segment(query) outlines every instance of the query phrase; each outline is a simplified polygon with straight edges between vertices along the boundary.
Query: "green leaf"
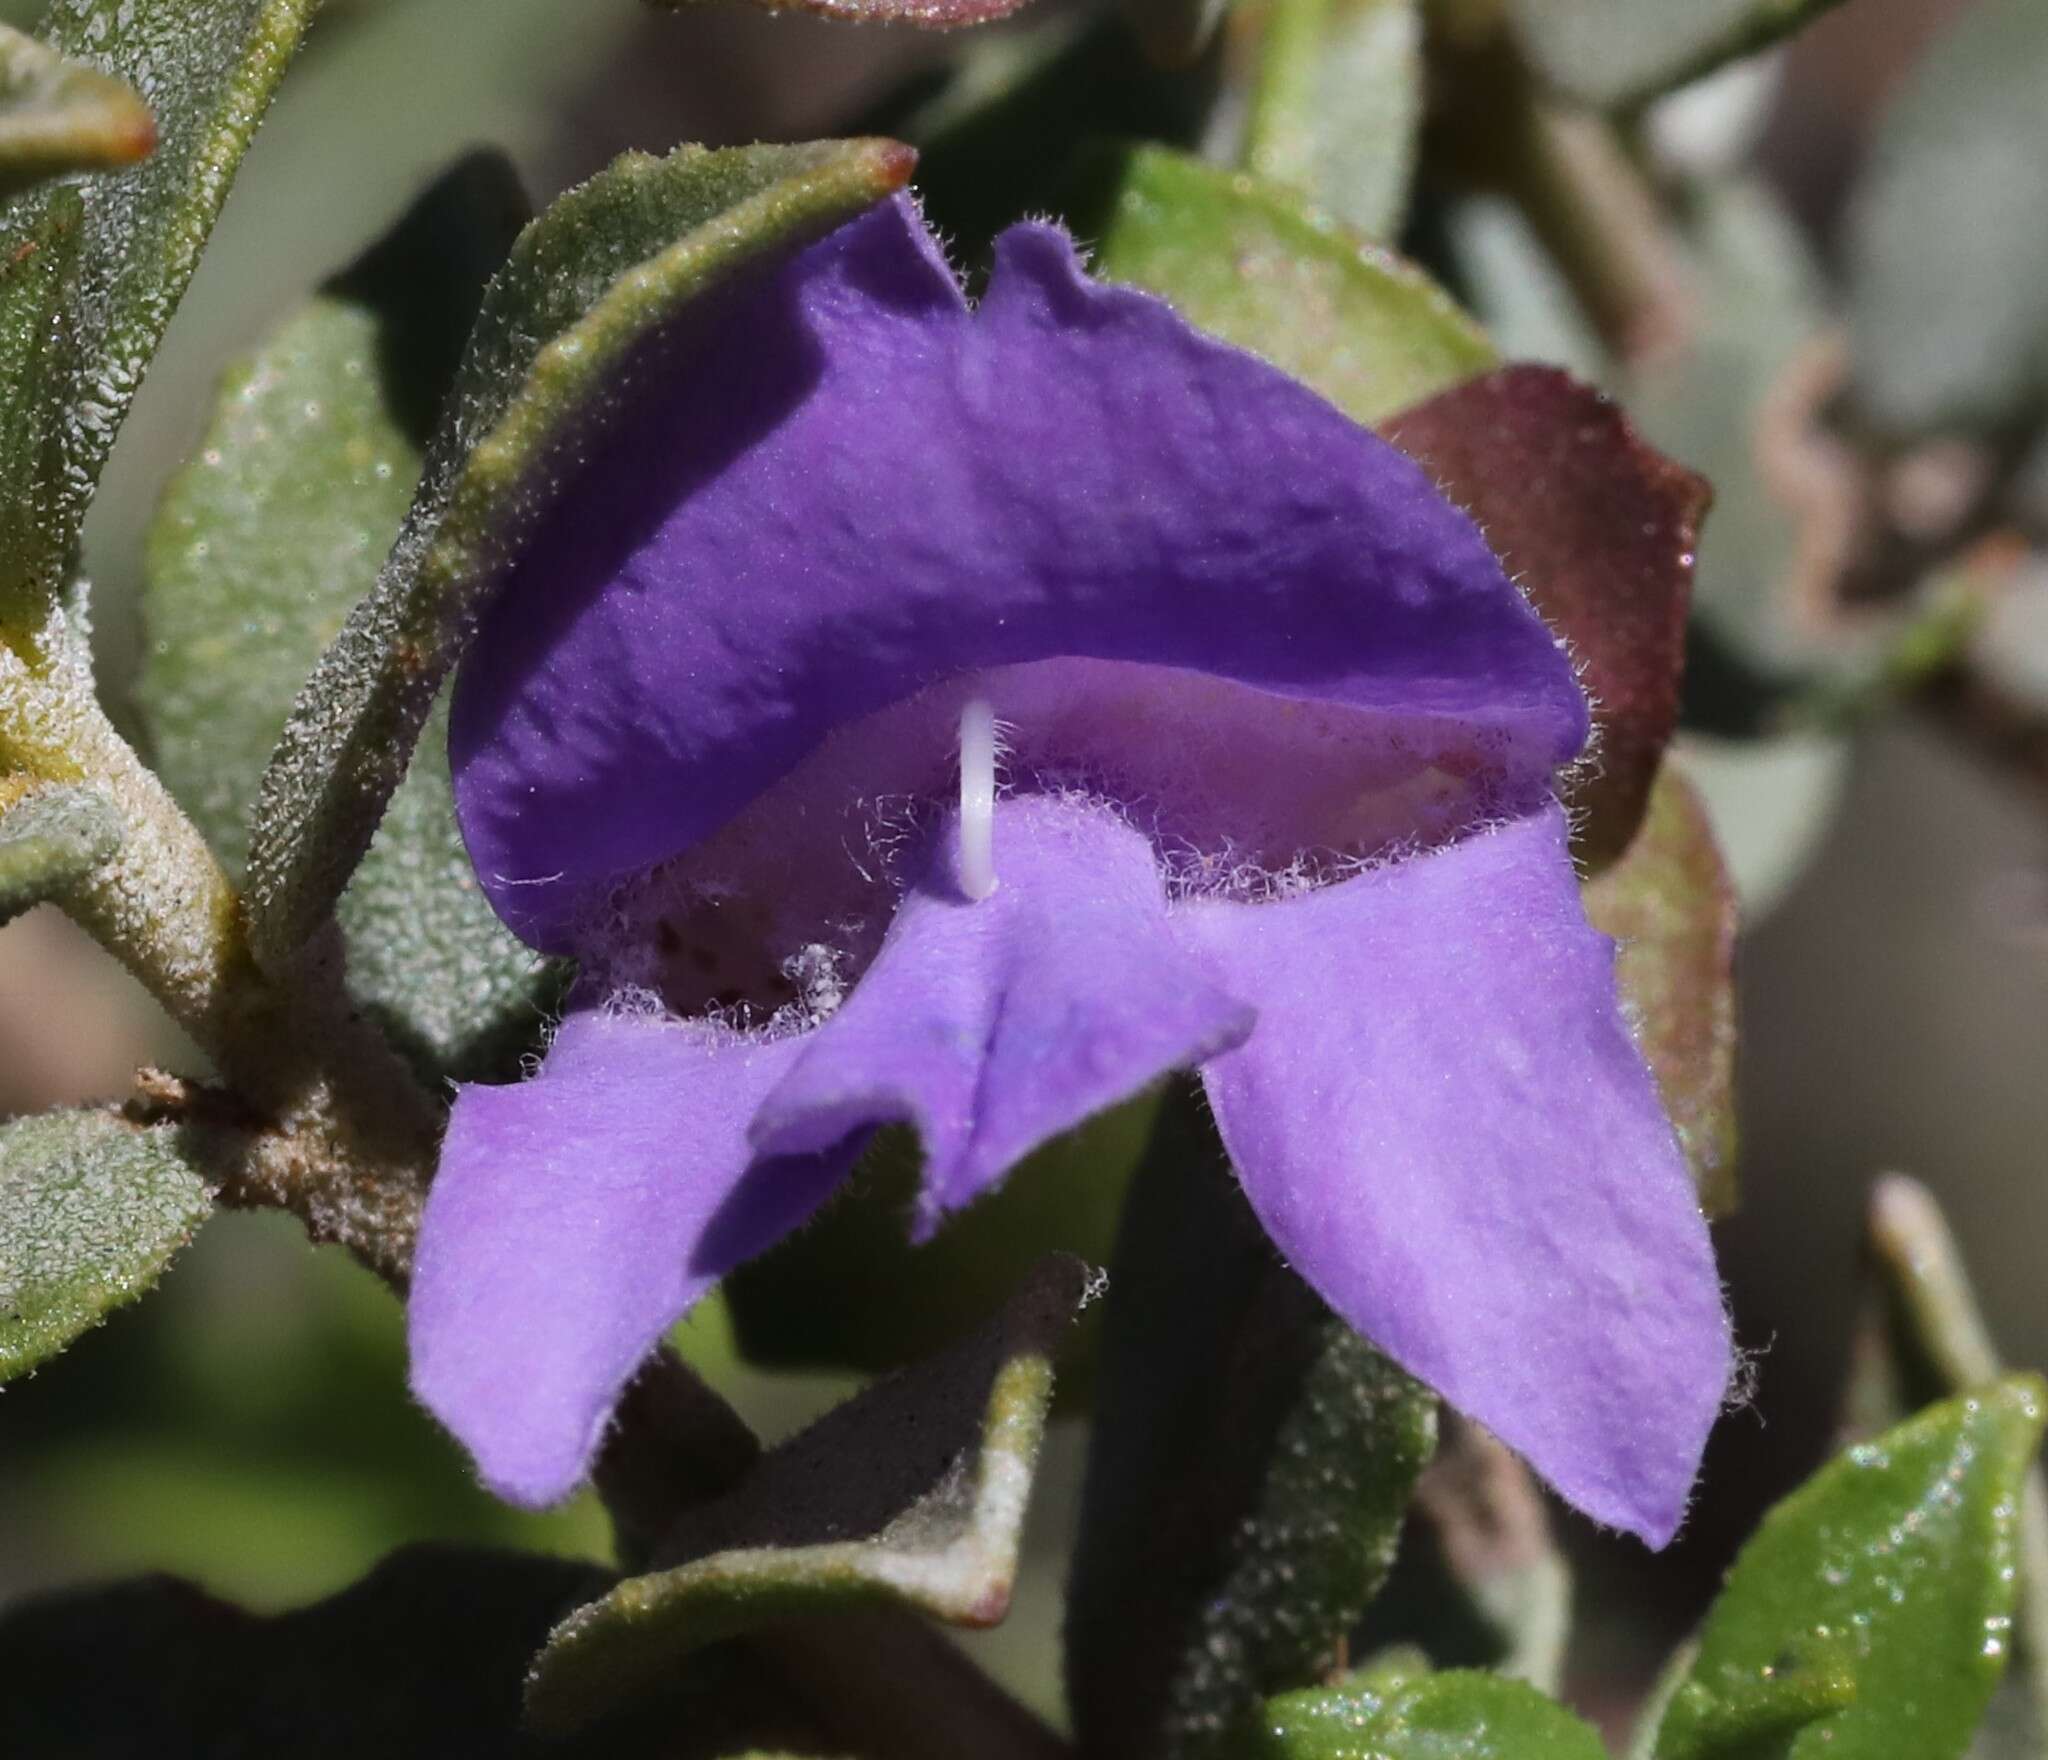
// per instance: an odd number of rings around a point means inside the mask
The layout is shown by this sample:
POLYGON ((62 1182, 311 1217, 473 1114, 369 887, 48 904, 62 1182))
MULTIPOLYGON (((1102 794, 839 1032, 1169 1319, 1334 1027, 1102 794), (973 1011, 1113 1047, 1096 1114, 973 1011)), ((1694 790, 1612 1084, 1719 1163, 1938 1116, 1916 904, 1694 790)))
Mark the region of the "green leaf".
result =
MULTIPOLYGON (((203 442, 167 490, 150 537, 144 609, 152 642, 139 689, 162 775, 232 869, 244 860, 247 812, 300 685, 357 602, 369 593, 415 494, 426 436, 490 274, 508 249, 525 209, 515 176, 501 157, 479 153, 461 162, 425 193, 393 232, 227 376, 203 442)), ((503 928, 476 885, 456 825, 439 712, 342 904, 351 987, 426 1070, 463 1077, 493 1072, 501 1043, 531 1034, 541 973, 537 958, 503 928)))
POLYGON ((1593 926, 1618 940, 1617 979, 1627 1015, 1685 1151, 1703 1207, 1712 1216, 1728 1215, 1735 1207, 1735 1008, 1733 961, 1738 920, 1735 894, 1703 805, 1679 769, 1668 763, 1658 772, 1643 825, 1621 858, 1585 886, 1585 904, 1593 926))
MULTIPOLYGON (((194 269, 241 159, 318 0, 54 0, 41 31, 50 48, 144 92, 155 113, 159 143, 150 158, 127 175, 89 180, 75 192, 83 207, 78 271, 64 306, 76 352, 60 435, 55 517, 68 545, 141 378, 194 269)), ((21 196, 0 218, 0 252, 37 232, 65 190, 21 196)))
POLYGON ((1796 32, 1840 0, 1509 0, 1510 15, 1529 61, 1550 84, 1583 101, 1610 108, 1634 109, 1661 93, 1796 32))
POLYGON ((1219 1754, 1254 1727, 1266 1696, 1317 1679, 1392 1566, 1407 1502, 1435 1441, 1435 1399, 1378 1355, 1279 1262, 1249 1208, 1191 1091, 1170 1097, 1158 1136, 1136 1179, 1111 1269, 1098 1403, 1064 1633, 1069 1694, 1082 1753, 1107 1759, 1219 1754))
MULTIPOLYGON (((37 789, 0 808, 0 926, 38 903, 61 897, 65 890, 109 859, 121 844, 121 828, 117 815, 101 794, 84 787, 59 786, 37 789)), ((6 784, 0 782, 0 803, 7 800, 6 784)))
POLYGON ((2039 167, 2048 155, 2048 10, 2034 0, 1981 0, 1950 23, 1890 105, 1852 209, 1849 232, 1851 311, 1857 391, 1872 420, 1902 436, 1947 428, 1996 429, 2039 413, 2048 397, 2048 231, 2040 223, 2039 167))
POLYGON ((1741 1553, 1708 1619, 1690 1676, 1674 1696, 1656 1738, 1656 1760, 1895 1760, 1944 1760, 1963 1753, 2005 1667, 2015 1596, 2015 1539, 2019 1493, 2042 1431, 2048 1393, 2036 1378, 2019 1375, 1929 1410, 1873 1442, 1852 1447, 1771 1511, 1741 1553))
POLYGON ((27 225, 0 242, 0 637, 20 640, 39 626, 62 581, 71 532, 59 515, 63 436, 63 407, 73 339, 62 316, 76 269, 82 226, 82 205, 75 191, 54 191, 27 225))
POLYGON ((428 1544, 398 1550, 352 1588, 313 1605, 272 1616, 250 1614, 188 1583, 160 1576, 24 1601, 0 1621, 8 1691, 0 1697, 0 1750, 24 1760, 50 1756, 291 1754, 304 1760, 357 1760, 368 1754, 502 1757, 506 1760, 607 1760, 658 1753, 666 1760, 720 1760, 766 1752, 848 1755, 854 1744, 824 1736, 787 1682, 760 1661, 729 1645, 692 1660, 655 1702, 567 1744, 543 1744, 518 1730, 519 1685, 527 1660, 560 1612, 606 1584, 606 1574, 569 1560, 428 1544))
POLYGON ((73 172, 113 170, 145 158, 156 143, 155 123, 147 106, 129 84, 57 55, 24 33, 0 24, 0 198, 47 179, 73 172))
POLYGON ((1447 1671, 1400 1683, 1378 1693, 1362 1682, 1289 1694, 1269 1701, 1264 1744, 1257 1749, 1259 1760, 1605 1760, 1606 1751, 1596 1731, 1525 1683, 1479 1672, 1447 1671))
POLYGON ((104 1112, 51 1113, 0 1125, 0 1383, 54 1355, 116 1308, 146 1291, 210 1209, 209 1187, 180 1152, 175 1131, 164 1127, 139 1130, 104 1112))
POLYGON ((764 1457, 746 1481, 724 1498, 687 1510, 656 1554, 657 1570, 634 1578, 569 1617, 552 1634, 529 1679, 528 1714, 534 1727, 550 1733, 576 1727, 665 1678, 690 1651, 766 1623, 808 1615, 900 1604, 962 1626, 992 1626, 1008 1609, 1024 1513, 1050 1399, 1052 1349, 1086 1296, 1087 1269, 1076 1259, 1047 1260, 996 1320, 943 1356, 876 1384, 764 1457))
POLYGON ((249 857, 250 934, 260 961, 281 971, 333 908, 403 774, 434 698, 503 563, 604 424, 618 378, 688 305, 752 262, 815 238, 903 185, 913 156, 893 141, 855 141, 715 151, 687 147, 661 161, 632 153, 555 203, 524 232, 488 291, 402 534, 372 593, 360 603, 300 695, 262 783, 249 857))
POLYGON ((1254 82, 1241 162, 1270 183, 1292 187, 1371 239, 1389 239, 1398 234, 1407 206, 1422 110, 1421 20, 1417 0, 1268 0, 1233 19, 1233 33, 1250 39, 1238 49, 1254 61, 1254 82))
POLYGON ((1088 163, 1071 207, 1080 234, 1097 240, 1093 269, 1107 279, 1131 283, 1168 299, 1192 323, 1301 379, 1361 423, 1373 423, 1496 364, 1484 334, 1420 270, 1246 173, 1229 173, 1154 147, 1128 147, 1097 155, 1088 163))
MULTIPOLYGON (((1871 1190, 1867 1224, 1868 1265, 1877 1277, 1852 1343, 1851 1370, 1844 1398, 1844 1428, 1859 1441, 1929 1399, 1969 1391, 1998 1378, 2003 1367, 1955 1237, 1933 1193, 1914 1179, 1894 1174, 1878 1179, 1871 1190)), ((2048 1731, 2048 1479, 2039 1463, 2030 1468, 2021 1492, 2017 1539, 2019 1580, 2016 1621, 2025 1688, 2037 1728, 2048 1731)))

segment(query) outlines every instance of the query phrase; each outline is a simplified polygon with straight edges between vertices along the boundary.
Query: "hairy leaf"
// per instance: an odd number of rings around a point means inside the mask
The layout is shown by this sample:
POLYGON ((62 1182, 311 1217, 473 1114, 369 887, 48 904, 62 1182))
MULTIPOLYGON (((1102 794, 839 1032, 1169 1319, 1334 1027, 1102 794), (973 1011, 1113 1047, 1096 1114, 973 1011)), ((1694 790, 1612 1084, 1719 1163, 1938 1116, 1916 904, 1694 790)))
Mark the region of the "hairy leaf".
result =
POLYGON ((1298 377, 1360 422, 1375 423, 1496 364, 1491 345, 1449 297, 1418 269, 1247 173, 1228 173, 1161 149, 1133 146, 1093 157, 1069 206, 1081 235, 1096 239, 1095 271, 1166 297, 1191 322, 1298 377))
POLYGON ((33 38, 0 24, 0 196, 11 195, 45 179, 73 172, 114 170, 145 158, 156 142, 155 122, 148 108, 129 84, 57 55, 33 38))
POLYGON ((605 419, 613 386, 679 330, 691 302, 761 257, 809 241, 904 184, 913 156, 893 141, 719 150, 683 149, 661 161, 633 153, 555 203, 524 232, 487 293, 404 530, 372 593, 358 605, 299 697, 263 781, 248 860, 252 942, 263 963, 282 970, 332 909, 404 771, 432 703, 503 562, 605 419))
POLYGON ((8 1691, 0 1696, 0 1747, 14 1760, 122 1760, 137 1753, 203 1756, 288 1754, 310 1760, 357 1760, 366 1755, 578 1760, 659 1754, 667 1760, 718 1760, 764 1752, 846 1755, 847 1743, 820 1738, 784 1681, 758 1660, 726 1647, 693 1659, 656 1703, 563 1745, 526 1736, 518 1728, 520 1680, 528 1658, 561 1611, 606 1585, 606 1574, 573 1561, 443 1546, 416 1546, 394 1553, 356 1585, 318 1604, 269 1617, 253 1615, 178 1580, 156 1577, 27 1601, 0 1623, 8 1691))
POLYGON ((1397 1683, 1384 1691, 1347 1683, 1280 1696, 1268 1703, 1263 1743, 1255 1749, 1260 1760, 1603 1760, 1606 1752, 1595 1730, 1525 1683, 1479 1672, 1447 1671, 1397 1683))
POLYGON ((656 1554, 657 1570, 628 1580, 560 1624, 535 1664, 527 1695, 530 1719, 543 1730, 573 1729, 672 1673, 679 1659, 709 1643, 782 1618, 900 1604, 958 1625, 992 1626, 1008 1611, 1023 1517, 1052 1390, 1051 1351, 1085 1297, 1087 1269, 1075 1258, 1049 1259, 992 1323, 941 1357, 878 1383, 775 1450, 729 1496, 687 1511, 656 1554))
POLYGON ((2048 230, 2041 225, 2039 168, 2048 152, 2048 11, 2035 0, 1979 0, 1945 29, 1889 108, 1850 216, 1851 310, 1857 391, 1864 407, 1878 424, 1907 436, 1943 428, 1998 429, 2048 407, 2048 230))
MULTIPOLYGON (((151 535, 144 607, 152 642, 139 689, 164 777, 231 868, 243 861, 249 806, 299 687, 356 603, 369 592, 413 497, 437 395, 449 382, 486 279, 508 249, 525 207, 512 171, 496 154, 464 159, 425 194, 397 229, 226 377, 209 432, 166 494, 151 535)), ((498 1041, 533 1026, 540 962, 501 925, 476 886, 455 824, 443 733, 438 714, 342 904, 352 987, 426 1069, 466 1077, 493 1072, 498 1041)))
POLYGON ((81 240, 82 205, 75 191, 53 191, 34 215, 0 242, 0 639, 20 640, 38 627, 61 583, 72 534, 59 512, 63 459, 63 409, 73 338, 64 316, 81 240))
MULTIPOLYGON (((53 512, 68 545, 145 369, 198 261, 238 166, 318 0, 53 0, 40 32, 52 50, 132 86, 154 113, 158 136, 156 151, 131 173, 89 180, 75 193, 83 208, 77 275, 63 308, 76 352, 69 375, 53 512)), ((10 254, 42 228, 61 191, 31 191, 0 214, 0 254, 10 254)))
POLYGON ((1579 849, 1595 866, 1613 860, 1637 833, 1664 748, 1676 726, 1695 546, 1709 495, 1707 483, 1640 440, 1617 405, 1563 372, 1538 366, 1510 366, 1440 394, 1387 422, 1386 435, 1425 466, 1448 497, 1472 515, 1506 568, 1573 653, 1596 716, 1596 763, 1572 790, 1572 804, 1582 813, 1579 849))
POLYGON ((1585 102, 1612 108, 1632 109, 1665 91, 1792 34, 1840 0, 1510 0, 1510 12, 1531 63, 1552 85, 1585 102))
POLYGON ((2015 1598, 2015 1542, 2019 1493, 2048 1415, 2048 1389, 2022 1375, 1930 1409, 1874 1441, 1852 1447, 1771 1511, 1741 1553, 1707 1622, 1691 1672, 1670 1701, 1654 1746, 1655 1760, 1821 1760, 1948 1759, 1963 1753, 2004 1670, 2015 1598))
POLYGON ((1192 1094, 1174 1097, 1134 1186, 1111 1270, 1098 1407, 1068 1601, 1065 1667, 1082 1753, 1116 1760, 1221 1754, 1255 1727, 1265 1697, 1319 1677, 1392 1565, 1405 1506, 1435 1441, 1435 1399, 1370 1348, 1280 1263, 1249 1209, 1192 1094))
POLYGON ((65 786, 43 788, 25 793, 8 805, 8 785, 0 780, 0 925, 43 901, 61 897, 64 890, 108 860, 118 848, 122 837, 118 817, 102 796, 88 788, 65 786))
POLYGON ((1709 1215, 1724 1216, 1735 1208, 1735 1005, 1733 963, 1738 917, 1734 891, 1701 800, 1680 771, 1668 763, 1658 774, 1641 829, 1619 860, 1587 884, 1584 902, 1593 925, 1620 942, 1616 977, 1631 1025, 1683 1147, 1702 1203, 1709 1215))
POLYGON ((210 1209, 208 1185, 180 1153, 175 1132, 167 1128, 137 1129, 107 1113, 66 1111, 0 1124, 0 1383, 54 1355, 116 1308, 146 1291, 210 1209))

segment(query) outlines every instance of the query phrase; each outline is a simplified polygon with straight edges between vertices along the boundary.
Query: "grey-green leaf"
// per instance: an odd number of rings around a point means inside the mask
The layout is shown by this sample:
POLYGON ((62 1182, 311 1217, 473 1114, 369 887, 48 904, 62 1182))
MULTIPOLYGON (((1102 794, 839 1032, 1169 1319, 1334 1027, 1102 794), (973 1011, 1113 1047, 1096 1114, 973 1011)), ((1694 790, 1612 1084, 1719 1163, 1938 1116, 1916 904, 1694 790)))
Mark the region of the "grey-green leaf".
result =
POLYGON ((326 293, 288 320, 222 380, 212 420, 189 461, 168 485, 149 536, 144 604, 149 648, 137 689, 149 722, 158 770, 232 872, 243 864, 254 788, 300 685, 357 600, 367 593, 408 506, 420 466, 420 451, 390 407, 378 356, 383 324, 375 309, 326 293))
POLYGON ((1794 33, 1840 0, 1510 0, 1510 11, 1529 61, 1554 86, 1587 103, 1630 110, 1665 91, 1794 33))
POLYGON ((155 123, 147 106, 129 84, 59 55, 25 33, 0 24, 0 197, 11 195, 49 178, 80 171, 103 171, 130 165, 148 155, 156 141, 155 123))
POLYGON ((1435 1399, 1370 1348, 1280 1262, 1252 1215, 1191 1092, 1170 1095, 1153 1148, 1134 1183, 1111 1272, 1098 1402, 1064 1634, 1069 1695, 1082 1753, 1103 1760, 1218 1755, 1256 1729, 1265 1698, 1319 1678, 1392 1565, 1410 1495, 1435 1442, 1435 1399))
POLYGON ((907 1606, 951 1623, 986 1627, 1004 1617, 1016 1569, 1021 1527, 1052 1391, 1051 1350, 1086 1296, 1087 1271, 1078 1259, 1047 1259, 993 1322, 940 1357, 877 1383, 768 1455, 732 1494, 687 1511, 657 1551, 655 1572, 629 1579, 558 1626, 533 1666, 528 1693, 528 1718, 543 1731, 574 1729, 672 1674, 680 1659, 712 1642, 776 1620, 880 1606, 907 1606))
POLYGON ((633 153, 552 205, 523 235, 490 287, 403 531, 371 594, 355 610, 300 696, 263 780, 249 858, 250 935, 260 961, 283 970, 330 911, 362 855, 407 763, 433 700, 503 563, 607 418, 618 374, 694 300, 763 255, 806 243, 903 185, 914 155, 893 141, 854 141, 716 151, 688 147, 660 161, 633 153))
POLYGON ((2020 1489, 2040 1438, 2048 1396, 2037 1378, 2018 1375, 1933 1408, 1870 1443, 1853 1446, 1771 1511, 1739 1557, 1705 1627, 1693 1668, 1670 1702, 1653 1748, 1657 1760, 1895 1760, 1949 1760, 1963 1753, 2005 1668, 2015 1599, 2015 1543, 2020 1489))
MULTIPOLYGON (((53 50, 133 86, 153 108, 158 132, 157 149, 143 164, 120 176, 92 178, 80 188, 84 211, 78 274, 66 305, 77 351, 61 438, 57 517, 72 536, 135 391, 198 260, 239 164, 318 0, 54 0, 40 33, 53 50)), ((29 192, 0 216, 0 231, 9 240, 33 232, 54 192, 29 192)))
POLYGON ((1262 1744, 1255 1749, 1259 1760, 1605 1760, 1606 1751, 1595 1730, 1525 1683, 1481 1672, 1446 1671, 1397 1682, 1383 1692, 1363 1681, 1283 1695, 1268 1703, 1262 1744))
MULTIPOLYGON (((145 608, 152 643, 139 688, 163 776, 232 869, 245 858, 247 812, 300 685, 357 602, 370 591, 413 497, 437 395, 446 388, 487 277, 508 249, 525 207, 509 164, 481 153, 461 161, 422 197, 399 227, 228 375, 200 448, 167 490, 150 538, 145 608)), ((465 1077, 491 1071, 500 1040, 533 1026, 540 962, 499 923, 476 885, 455 824, 441 718, 438 714, 342 904, 351 987, 426 1070, 465 1077)))
MULTIPOLYGON (((0 926, 36 904, 61 897, 66 889, 109 859, 120 846, 121 832, 118 817, 104 797, 87 787, 59 786, 33 790, 0 809, 0 926)), ((0 803, 7 799, 5 787, 0 785, 0 803)))
POLYGON ((1405 214, 1422 110, 1421 18, 1417 0, 1264 0, 1232 20, 1233 36, 1246 39, 1239 49, 1253 60, 1254 82, 1241 161, 1268 182, 1300 190, 1341 221, 1376 240, 1395 237, 1405 214))
POLYGON ((1482 333, 1423 272, 1250 173, 1228 173, 1162 149, 1133 146, 1096 157, 1082 176, 1087 191, 1070 208, 1081 234, 1097 241, 1093 268, 1107 279, 1131 283, 1164 297, 1195 325, 1265 358, 1309 385, 1361 423, 1374 423, 1495 364, 1495 354, 1482 333))
POLYGON ((1851 312, 1857 392, 1866 411, 1879 425, 1905 436, 1940 429, 1995 429, 2037 412, 2048 398, 2048 229, 2042 226, 2040 168, 2048 152, 2048 10, 2036 0, 1980 0, 1949 25, 1890 106, 1852 210, 1849 241, 1851 312))
POLYGON ((13 1378, 60 1351, 114 1308, 145 1292, 209 1211, 208 1184, 180 1152, 172 1127, 136 1128, 105 1112, 63 1112, 0 1124, 0 1383, 13 1378))
POLYGON ((1727 181, 1695 189, 1688 237, 1693 271, 1692 325, 1679 345, 1642 363, 1622 389, 1629 409, 1647 439, 1705 476, 1715 488, 1713 511, 1703 530, 1693 600, 1695 620, 1719 648, 1764 678, 1790 677, 1822 663, 1832 651, 1819 639, 1824 607, 1844 563, 1855 488, 1825 452, 1815 413, 1839 378, 1839 344, 1830 331, 1820 270, 1782 205, 1760 184, 1727 181))

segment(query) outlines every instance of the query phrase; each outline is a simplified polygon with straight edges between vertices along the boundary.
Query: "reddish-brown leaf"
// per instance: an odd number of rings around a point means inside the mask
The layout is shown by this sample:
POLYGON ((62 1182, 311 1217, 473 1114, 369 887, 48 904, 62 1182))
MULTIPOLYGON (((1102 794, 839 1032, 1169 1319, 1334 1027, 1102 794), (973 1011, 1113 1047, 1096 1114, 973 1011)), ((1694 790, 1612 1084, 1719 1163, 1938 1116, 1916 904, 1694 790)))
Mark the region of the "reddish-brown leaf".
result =
POLYGON ((1557 369, 1518 364, 1470 380, 1402 413, 1384 425, 1388 437, 1426 466, 1448 497, 1470 512, 1509 571, 1575 655, 1598 728, 1591 762, 1571 788, 1570 801, 1581 814, 1580 853, 1597 869, 1626 850, 1643 816, 1658 762, 1675 726, 1698 524, 1711 496, 1706 481, 1642 442, 1615 403, 1557 369))

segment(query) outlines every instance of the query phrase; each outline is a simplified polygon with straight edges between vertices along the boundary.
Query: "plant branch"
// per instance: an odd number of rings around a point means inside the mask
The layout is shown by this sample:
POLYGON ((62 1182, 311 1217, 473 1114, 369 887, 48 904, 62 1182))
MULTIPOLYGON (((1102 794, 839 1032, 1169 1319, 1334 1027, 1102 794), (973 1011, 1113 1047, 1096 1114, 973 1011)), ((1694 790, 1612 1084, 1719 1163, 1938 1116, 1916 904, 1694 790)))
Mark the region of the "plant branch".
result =
POLYGON ((263 1124, 245 1137, 243 1157, 223 1176, 232 1201, 259 1202, 297 1213, 316 1239, 343 1243, 382 1275, 403 1282, 440 1124, 437 1107, 346 995, 338 937, 329 936, 285 985, 266 979, 250 955, 240 897, 198 831, 103 713, 93 689, 82 617, 77 607, 58 607, 31 640, 0 644, 0 772, 42 783, 84 784, 100 792, 119 818, 123 838, 115 856, 71 886, 62 901, 67 911, 128 969, 204 1050, 240 1105, 263 1124))

